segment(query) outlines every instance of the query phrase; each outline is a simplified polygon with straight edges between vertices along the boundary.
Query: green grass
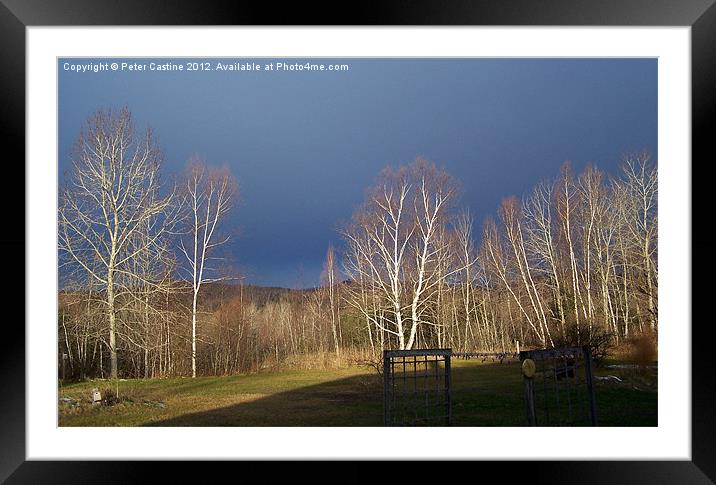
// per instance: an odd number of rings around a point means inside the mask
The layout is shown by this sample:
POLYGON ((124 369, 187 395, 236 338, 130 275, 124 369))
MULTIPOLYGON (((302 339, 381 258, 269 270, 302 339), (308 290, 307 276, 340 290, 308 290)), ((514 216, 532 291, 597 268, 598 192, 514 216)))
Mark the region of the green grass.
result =
MULTIPOLYGON (((374 372, 364 367, 352 367, 345 369, 321 370, 295 370, 224 377, 181 378, 119 381, 120 401, 113 405, 92 405, 89 401, 92 388, 99 388, 104 394, 115 385, 111 381, 96 380, 66 385, 61 388, 61 397, 77 400, 75 404, 61 403, 59 407, 59 426, 381 426, 383 418, 382 379, 374 372)), ((453 426, 525 426, 524 388, 519 364, 482 364, 475 361, 453 361, 453 426)), ((657 426, 657 395, 654 378, 623 369, 598 369, 596 375, 619 375, 624 382, 598 382, 596 388, 600 426, 657 426)))

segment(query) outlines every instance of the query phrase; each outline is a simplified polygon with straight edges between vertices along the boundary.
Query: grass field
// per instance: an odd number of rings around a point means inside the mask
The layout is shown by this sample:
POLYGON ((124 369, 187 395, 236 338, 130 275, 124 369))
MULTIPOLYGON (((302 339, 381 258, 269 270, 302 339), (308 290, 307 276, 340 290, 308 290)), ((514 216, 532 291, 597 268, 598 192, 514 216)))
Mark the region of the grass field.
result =
MULTIPOLYGON (((110 381, 96 380, 63 385, 60 393, 59 426, 382 426, 383 420, 382 379, 372 369, 357 366, 343 369, 323 370, 289 370, 236 376, 139 380, 120 380, 119 385, 120 400, 112 405, 91 405, 90 398, 92 388, 98 388, 105 394, 115 385, 110 381)), ((453 361, 453 426, 522 426, 526 425, 523 383, 519 364, 484 364, 474 361, 453 361)), ((624 382, 600 381, 595 385, 600 426, 657 426, 657 393, 655 376, 627 369, 598 368, 595 375, 617 375, 624 382)))

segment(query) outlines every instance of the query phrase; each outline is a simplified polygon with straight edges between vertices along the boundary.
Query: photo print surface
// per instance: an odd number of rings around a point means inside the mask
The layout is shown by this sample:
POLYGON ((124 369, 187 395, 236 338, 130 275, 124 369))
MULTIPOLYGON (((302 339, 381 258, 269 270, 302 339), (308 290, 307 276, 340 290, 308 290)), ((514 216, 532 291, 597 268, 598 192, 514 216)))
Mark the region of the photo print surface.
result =
POLYGON ((658 426, 657 60, 633 58, 58 58, 57 232, 58 236, 58 413, 60 426, 658 426))

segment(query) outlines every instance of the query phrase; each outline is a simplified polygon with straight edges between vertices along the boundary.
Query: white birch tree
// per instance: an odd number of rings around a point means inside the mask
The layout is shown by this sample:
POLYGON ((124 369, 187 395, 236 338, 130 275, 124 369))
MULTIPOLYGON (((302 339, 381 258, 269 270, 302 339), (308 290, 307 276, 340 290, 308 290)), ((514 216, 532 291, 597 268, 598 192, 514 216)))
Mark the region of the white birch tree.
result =
POLYGON ((131 272, 129 264, 136 256, 149 248, 159 245, 170 229, 171 224, 167 223, 173 208, 174 193, 163 194, 159 173, 162 156, 149 128, 141 134, 136 132, 131 114, 127 108, 116 111, 99 110, 89 118, 79 137, 72 155, 72 169, 65 187, 60 196, 58 215, 58 244, 62 265, 84 272, 104 289, 110 354, 111 378, 118 378, 117 351, 117 314, 116 303, 117 279, 123 272, 131 272), (145 230, 147 234, 138 245, 138 233, 145 230))
MULTIPOLYGON (((418 328, 422 324, 437 324, 422 318, 427 304, 438 292, 446 278, 459 270, 445 271, 448 254, 448 238, 444 237, 446 225, 450 219, 449 211, 456 194, 456 182, 444 171, 421 158, 411 164, 384 170, 377 184, 370 190, 364 203, 354 214, 352 223, 342 232, 349 248, 345 268, 354 282, 363 282, 375 289, 386 304, 384 308, 393 317, 387 322, 375 318, 376 313, 364 307, 362 313, 384 331, 395 337, 400 349, 410 349, 416 342, 418 328)), ((350 298, 352 304, 361 304, 361 298, 350 298)))
POLYGON ((335 252, 333 246, 330 244, 327 250, 324 270, 323 275, 324 282, 327 290, 330 315, 332 336, 336 355, 340 355, 340 342, 339 334, 340 316, 338 288, 336 277, 337 275, 335 261, 335 252))
POLYGON ((196 377, 197 327, 197 306, 199 293, 203 284, 219 281, 226 278, 212 276, 214 268, 210 264, 213 250, 229 241, 229 236, 219 236, 218 224, 229 214, 232 201, 238 193, 235 179, 226 168, 217 170, 209 170, 199 159, 192 159, 187 167, 184 185, 185 206, 188 210, 188 235, 180 240, 180 250, 187 262, 192 288, 191 358, 192 377, 196 377))

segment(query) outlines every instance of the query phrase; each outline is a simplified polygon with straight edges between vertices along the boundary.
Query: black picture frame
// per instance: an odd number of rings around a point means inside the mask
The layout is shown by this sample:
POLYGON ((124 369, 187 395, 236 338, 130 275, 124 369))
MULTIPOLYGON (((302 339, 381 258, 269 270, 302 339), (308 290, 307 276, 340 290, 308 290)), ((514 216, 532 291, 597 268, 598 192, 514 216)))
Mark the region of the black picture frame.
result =
MULTIPOLYGON (((162 0, 0 0, 0 84, 2 88, 0 124, 5 154, 14 153, 15 157, 4 158, 5 181, 25 179, 24 165, 19 162, 25 155, 25 59, 26 53, 25 30, 28 26, 197 25, 448 25, 637 26, 691 26, 692 110, 692 159, 702 166, 708 162, 716 107, 716 7, 713 0, 465 0, 365 1, 348 4, 287 2, 279 7, 270 2, 245 1, 185 2, 170 3, 162 0)), ((712 371, 709 332, 710 322, 692 324, 692 461, 666 462, 526 462, 509 465, 510 474, 549 477, 549 482, 624 483, 713 483, 716 479, 716 416, 714 410, 716 387, 712 371)), ((41 483, 97 481, 116 483, 147 479, 148 467, 163 474, 168 470, 187 479, 201 473, 193 463, 166 462, 127 466, 122 462, 78 462, 26 461, 25 416, 25 333, 18 317, 3 320, 3 344, 0 356, 0 479, 12 483, 41 483)), ((16 275, 9 290, 26 292, 17 275, 24 274, 24 261, 33 256, 25 250, 25 213, 17 210, 17 183, 8 184, 2 192, 5 226, 0 240, 4 269, 16 275), (25 260, 16 256, 25 253, 25 260)), ((498 462, 480 464, 479 475, 501 470, 507 465, 498 462)), ((212 471, 236 473, 231 462, 212 465, 212 471)), ((706 244, 692 241, 692 250, 706 244)))

